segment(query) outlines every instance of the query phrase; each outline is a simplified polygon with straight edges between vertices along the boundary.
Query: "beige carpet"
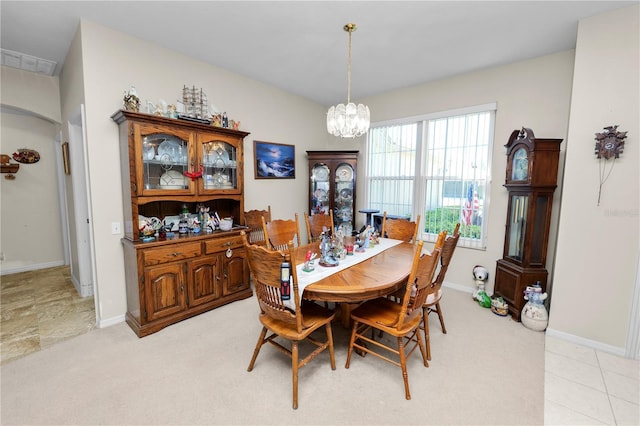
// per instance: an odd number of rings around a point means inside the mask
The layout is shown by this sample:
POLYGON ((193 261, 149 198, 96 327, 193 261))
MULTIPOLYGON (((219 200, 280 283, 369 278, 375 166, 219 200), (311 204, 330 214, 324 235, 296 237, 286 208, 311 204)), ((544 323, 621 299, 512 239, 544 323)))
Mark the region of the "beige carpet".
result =
POLYGON ((300 371, 299 410, 291 409, 291 371, 288 359, 271 347, 264 347, 252 372, 246 370, 261 327, 257 319, 257 303, 254 297, 234 303, 174 325, 141 340, 124 324, 94 331, 1 366, 1 425, 68 424, 293 424, 481 424, 526 425, 543 424, 544 374, 544 333, 531 331, 507 317, 499 317, 475 304, 468 293, 445 289, 443 307, 448 334, 442 334, 435 315, 431 318, 432 358, 429 368, 423 368, 418 352, 409 359, 408 370, 412 401, 405 400, 400 369, 373 357, 353 356, 349 370, 344 368, 348 343, 347 331, 334 324, 337 370, 331 371, 327 352, 322 354, 300 371))

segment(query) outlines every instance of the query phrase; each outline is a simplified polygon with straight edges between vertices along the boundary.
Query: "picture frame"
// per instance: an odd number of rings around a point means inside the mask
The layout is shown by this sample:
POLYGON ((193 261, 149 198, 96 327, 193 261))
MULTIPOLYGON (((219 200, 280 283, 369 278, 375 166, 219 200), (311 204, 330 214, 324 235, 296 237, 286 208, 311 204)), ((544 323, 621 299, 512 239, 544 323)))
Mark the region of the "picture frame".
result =
POLYGON ((255 179, 295 179, 295 146, 284 144, 254 140, 254 173, 255 179))
POLYGON ((62 156, 63 162, 64 172, 66 175, 70 175, 70 169, 69 148, 69 144, 68 142, 64 142, 63 144, 62 142, 62 156))

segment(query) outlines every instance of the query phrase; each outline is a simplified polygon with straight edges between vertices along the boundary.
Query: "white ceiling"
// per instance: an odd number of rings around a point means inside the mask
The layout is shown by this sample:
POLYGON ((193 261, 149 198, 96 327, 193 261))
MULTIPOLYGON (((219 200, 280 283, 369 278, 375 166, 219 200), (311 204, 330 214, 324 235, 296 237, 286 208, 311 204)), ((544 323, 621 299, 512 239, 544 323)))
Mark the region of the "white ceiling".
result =
POLYGON ((0 40, 2 48, 57 62, 56 75, 60 71, 81 17, 139 38, 147 40, 260 81, 276 86, 327 106, 346 101, 348 34, 342 29, 345 23, 354 22, 359 26, 352 39, 352 74, 351 97, 355 102, 364 97, 449 76, 574 48, 578 21, 582 18, 638 3, 633 1, 258 1, 13 1, 2 0, 0 4, 1 26, 0 40))

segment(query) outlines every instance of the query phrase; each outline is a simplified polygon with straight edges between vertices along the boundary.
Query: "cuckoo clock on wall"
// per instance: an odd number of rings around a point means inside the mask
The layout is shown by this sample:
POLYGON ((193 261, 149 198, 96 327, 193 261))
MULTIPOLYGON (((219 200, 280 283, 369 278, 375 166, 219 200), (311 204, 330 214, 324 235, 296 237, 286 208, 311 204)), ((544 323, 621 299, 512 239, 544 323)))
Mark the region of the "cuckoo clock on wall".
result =
POLYGON ((497 261, 494 296, 502 296, 509 306, 509 311, 514 319, 519 321, 521 311, 525 303, 524 294, 526 287, 532 285, 538 280, 545 292, 548 273, 545 267, 553 196, 556 187, 561 139, 544 139, 536 138, 532 130, 527 128, 513 131, 506 145, 507 162, 505 186, 509 196, 503 258, 497 261))

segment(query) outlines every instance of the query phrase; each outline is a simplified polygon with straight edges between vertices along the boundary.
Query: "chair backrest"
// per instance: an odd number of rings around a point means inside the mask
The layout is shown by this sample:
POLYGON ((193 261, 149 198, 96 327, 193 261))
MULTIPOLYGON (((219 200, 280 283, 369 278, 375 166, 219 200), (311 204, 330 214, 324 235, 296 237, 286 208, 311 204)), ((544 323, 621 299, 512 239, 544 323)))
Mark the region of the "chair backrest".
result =
POLYGON ((441 253, 446 235, 446 231, 442 231, 439 235, 433 250, 430 254, 422 253, 423 241, 418 241, 414 255, 411 271, 406 285, 401 308, 397 321, 396 326, 400 330, 405 323, 423 315, 422 307, 426 300, 441 253))
POLYGON ((248 228, 248 239, 251 244, 257 244, 266 245, 266 241, 264 234, 261 217, 267 222, 271 221, 271 210, 269 205, 267 210, 251 210, 244 213, 245 220, 245 224, 248 228))
POLYGON ((250 271, 252 275, 256 295, 262 314, 289 324, 295 324, 299 333, 303 330, 303 319, 300 307, 300 302, 295 260, 292 264, 291 259, 295 259, 293 243, 289 241, 286 251, 271 250, 263 246, 249 243, 246 232, 241 231, 246 251, 250 271), (291 309, 281 298, 281 264, 286 261, 291 264, 292 281, 291 286, 291 297, 295 310, 291 309))
POLYGON ((416 243, 418 229, 420 221, 420 215, 418 215, 415 223, 406 219, 397 219, 387 218, 386 210, 383 214, 383 218, 381 232, 381 237, 401 240, 407 242, 411 242, 416 243))
POLYGON ((300 245, 299 222, 298 214, 295 213, 295 220, 283 220, 279 219, 266 222, 264 218, 262 218, 263 230, 267 244, 267 248, 286 251, 289 241, 294 241, 295 246, 300 245))
POLYGON ((432 284, 430 292, 437 292, 442 285, 450 263, 457 245, 460 235, 459 231, 460 223, 458 223, 454 229, 454 233, 446 238, 443 245, 440 260, 440 270, 435 280, 432 284))
POLYGON ((329 214, 320 214, 310 215, 306 212, 304 213, 307 230, 307 234, 309 243, 314 242, 319 240, 325 226, 333 235, 334 231, 333 211, 329 209, 329 214))

